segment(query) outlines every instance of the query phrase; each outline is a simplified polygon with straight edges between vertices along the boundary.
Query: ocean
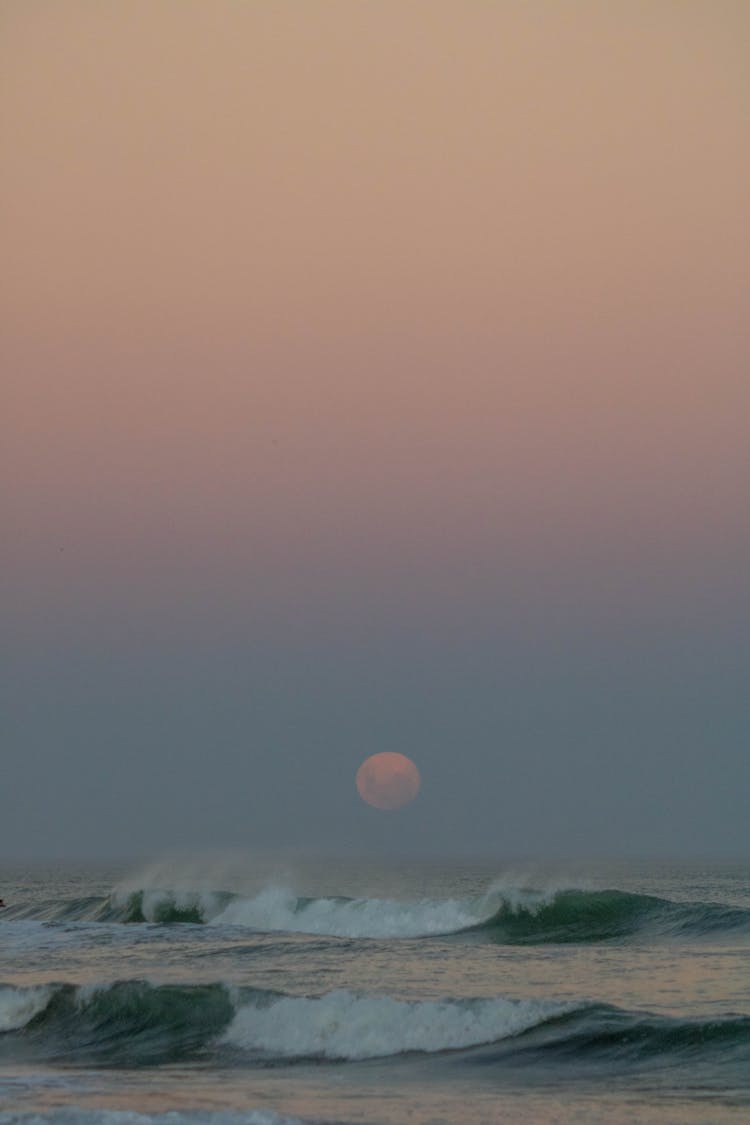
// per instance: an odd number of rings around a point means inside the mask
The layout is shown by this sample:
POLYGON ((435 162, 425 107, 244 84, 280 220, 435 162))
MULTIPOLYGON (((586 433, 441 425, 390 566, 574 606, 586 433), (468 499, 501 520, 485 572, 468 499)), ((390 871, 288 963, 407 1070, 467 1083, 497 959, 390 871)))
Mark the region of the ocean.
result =
POLYGON ((173 857, 141 866, 35 865, 0 868, 0 1104, 0 1125, 283 1125, 288 1122, 423 1125, 430 1123, 717 1123, 750 1121, 750 865, 636 863, 563 865, 342 860, 238 855, 173 857))

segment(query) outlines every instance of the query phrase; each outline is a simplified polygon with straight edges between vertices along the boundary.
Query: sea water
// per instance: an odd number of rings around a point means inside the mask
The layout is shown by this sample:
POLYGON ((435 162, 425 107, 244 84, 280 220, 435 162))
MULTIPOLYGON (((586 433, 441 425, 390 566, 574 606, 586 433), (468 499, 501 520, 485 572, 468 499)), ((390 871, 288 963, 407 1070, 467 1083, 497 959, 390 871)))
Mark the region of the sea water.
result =
POLYGON ((281 1125, 289 1121, 426 1125, 430 1123, 737 1122, 750 1120, 750 865, 646 864, 551 866, 493 863, 383 863, 233 855, 173 858, 137 867, 56 866, 0 869, 0 1076, 0 1125, 187 1125, 281 1125))

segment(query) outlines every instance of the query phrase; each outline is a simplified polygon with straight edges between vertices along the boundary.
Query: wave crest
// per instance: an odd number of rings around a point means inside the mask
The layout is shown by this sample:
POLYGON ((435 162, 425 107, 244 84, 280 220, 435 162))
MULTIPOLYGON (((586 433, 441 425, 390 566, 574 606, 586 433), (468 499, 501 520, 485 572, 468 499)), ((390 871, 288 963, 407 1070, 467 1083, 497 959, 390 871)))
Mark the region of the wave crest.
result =
POLYGON ((541 999, 484 998, 411 1001, 339 990, 318 996, 295 996, 250 988, 236 989, 220 983, 201 985, 156 985, 139 980, 92 986, 54 985, 39 989, 0 985, 3 1011, 13 1013, 0 1040, 0 1059, 18 1062, 37 1060, 92 1063, 114 1066, 157 1065, 204 1057, 249 1066, 315 1059, 351 1062, 417 1052, 440 1059, 446 1051, 460 1052, 467 1063, 566 1065, 574 1058, 587 1066, 626 1069, 644 1065, 691 1065, 704 1058, 746 1071, 750 1060, 750 1016, 727 1015, 706 1019, 683 1019, 644 1012, 628 1012, 609 1005, 541 999))
POLYGON ((481 917, 470 902, 458 900, 407 902, 395 900, 359 898, 313 898, 299 897, 286 889, 270 888, 251 899, 234 898, 219 915, 210 918, 211 923, 240 925, 264 932, 293 932, 351 938, 384 938, 419 937, 456 932, 475 925, 481 917))
POLYGON ((414 1052, 434 1053, 490 1043, 515 1035, 555 1015, 568 1010, 569 1005, 541 1000, 513 1000, 501 998, 486 1000, 408 1002, 387 997, 360 996, 344 989, 317 998, 285 996, 260 1009, 251 1005, 241 1006, 224 1036, 224 1041, 233 1046, 282 1058, 316 1058, 358 1060, 414 1052))
POLYGON ((474 928, 495 942, 508 944, 588 943, 622 938, 646 932, 652 937, 701 934, 723 930, 750 929, 750 911, 715 903, 678 903, 655 896, 626 892, 614 889, 602 890, 564 889, 550 895, 532 895, 527 899, 508 900, 502 896, 495 912, 474 928))
POLYGON ((613 889, 599 890, 564 887, 541 889, 497 883, 482 895, 461 899, 407 901, 383 899, 335 897, 302 897, 287 888, 270 886, 249 898, 222 890, 145 888, 116 890, 108 897, 65 900, 6 908, 2 920, 33 919, 40 921, 172 924, 239 926, 261 933, 296 933, 350 939, 421 938, 456 935, 462 940, 481 940, 510 945, 605 941, 646 933, 652 938, 750 930, 750 910, 718 903, 675 902, 654 896, 613 889))
POLYGON ((90 986, 58 985, 42 990, 0 986, 8 1010, 13 1010, 12 1031, 2 1041, 3 1051, 41 1054, 47 1058, 90 1058, 115 1065, 154 1064, 173 1061, 207 1051, 227 1049, 259 1062, 313 1058, 351 1060, 390 1056, 413 1051, 433 1053, 490 1043, 519 1033, 571 1007, 553 1001, 504 999, 413 1002, 336 990, 318 997, 296 996, 251 989, 234 989, 221 984, 199 985, 156 985, 143 981, 122 981, 111 984, 90 986))

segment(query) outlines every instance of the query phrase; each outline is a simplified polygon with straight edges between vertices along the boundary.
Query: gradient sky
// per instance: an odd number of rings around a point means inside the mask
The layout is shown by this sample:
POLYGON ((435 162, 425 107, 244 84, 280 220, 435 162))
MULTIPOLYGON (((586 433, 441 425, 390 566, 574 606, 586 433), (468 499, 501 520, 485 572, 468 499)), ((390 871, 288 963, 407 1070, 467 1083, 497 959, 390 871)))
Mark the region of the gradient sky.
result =
POLYGON ((750 6, 742 0, 305 0, 257 0, 4 0, 0 5, 2 288, 2 690, 0 851, 7 856, 137 856, 174 848, 257 847, 497 856, 750 855, 750 6), (416 804, 386 815, 359 802, 353 780, 362 758, 386 749, 415 759, 424 783, 416 804))

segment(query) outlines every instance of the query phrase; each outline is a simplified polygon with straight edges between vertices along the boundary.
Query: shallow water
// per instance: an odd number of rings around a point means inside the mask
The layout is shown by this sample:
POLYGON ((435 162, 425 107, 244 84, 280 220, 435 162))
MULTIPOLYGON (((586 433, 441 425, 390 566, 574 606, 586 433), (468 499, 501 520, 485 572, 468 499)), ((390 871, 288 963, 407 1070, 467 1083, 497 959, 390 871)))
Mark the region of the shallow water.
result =
POLYGON ((501 864, 383 864, 234 856, 173 859, 140 869, 49 866, 1 871, 0 972, 0 1125, 76 1122, 116 1125, 180 1125, 184 1122, 278 1125, 279 1121, 416 1123, 439 1122, 715 1122, 747 1120, 750 1113, 750 867, 741 865, 587 865, 512 869, 501 864))

